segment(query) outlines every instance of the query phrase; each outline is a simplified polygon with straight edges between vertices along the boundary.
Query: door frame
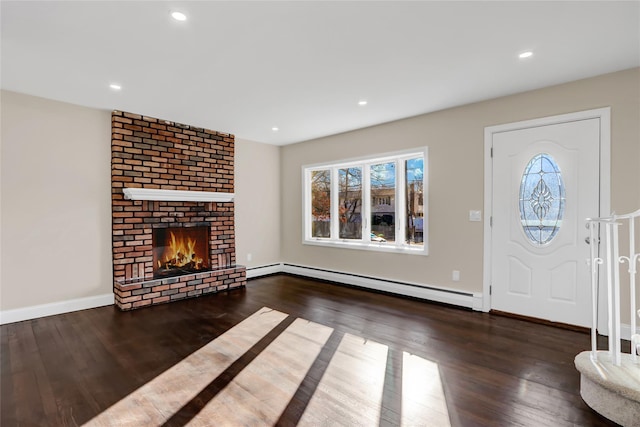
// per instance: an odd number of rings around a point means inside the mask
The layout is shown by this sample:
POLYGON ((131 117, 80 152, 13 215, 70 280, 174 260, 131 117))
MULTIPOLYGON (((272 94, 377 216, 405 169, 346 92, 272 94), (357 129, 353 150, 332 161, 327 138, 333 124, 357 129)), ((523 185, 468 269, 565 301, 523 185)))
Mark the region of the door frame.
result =
MULTIPOLYGON (((484 244, 483 271, 483 302, 482 311, 487 312, 491 311, 491 302, 490 287, 492 279, 492 229, 491 225, 493 197, 493 161, 492 157, 493 135, 504 132, 565 123, 596 118, 600 119, 600 164, 599 168, 600 178, 599 216, 607 215, 611 212, 610 208, 611 188, 611 107, 600 108, 528 120, 493 126, 485 127, 484 136, 484 244)), ((606 327, 606 305, 600 295, 599 314, 599 323, 598 328, 606 327)))

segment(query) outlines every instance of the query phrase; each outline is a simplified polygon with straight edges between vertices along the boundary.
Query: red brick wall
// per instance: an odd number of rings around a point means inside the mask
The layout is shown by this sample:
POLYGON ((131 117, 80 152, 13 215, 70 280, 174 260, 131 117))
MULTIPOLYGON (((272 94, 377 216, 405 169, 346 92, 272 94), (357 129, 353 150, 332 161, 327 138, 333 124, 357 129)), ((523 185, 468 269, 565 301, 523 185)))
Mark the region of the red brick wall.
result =
POLYGON ((125 310, 179 299, 244 285, 246 281, 244 268, 235 266, 234 203, 137 201, 125 200, 122 191, 124 187, 199 191, 234 192, 234 136, 209 130, 125 112, 113 111, 112 116, 112 230, 114 291, 117 306, 125 310), (213 272, 193 274, 180 278, 153 280, 152 249, 152 228, 202 226, 210 226, 210 264, 215 268, 213 272))

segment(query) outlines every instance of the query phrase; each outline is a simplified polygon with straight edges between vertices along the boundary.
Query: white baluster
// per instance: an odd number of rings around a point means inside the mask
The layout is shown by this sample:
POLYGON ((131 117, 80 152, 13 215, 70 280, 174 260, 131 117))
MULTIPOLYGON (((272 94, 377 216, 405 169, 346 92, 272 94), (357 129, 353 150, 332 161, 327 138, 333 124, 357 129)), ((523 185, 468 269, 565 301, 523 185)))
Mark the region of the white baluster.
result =
POLYGON ((616 222, 612 224, 613 232, 613 240, 612 244, 613 248, 613 260, 615 260, 615 266, 613 270, 614 306, 613 318, 614 324, 614 334, 609 338, 614 342, 613 351, 613 360, 615 365, 620 366, 621 362, 621 340, 620 325, 621 321, 620 314, 620 288, 619 267, 618 263, 620 262, 618 243, 618 229, 619 223, 616 222))
POLYGON ((611 357, 613 357, 613 342, 612 340, 614 332, 613 325, 613 310, 614 306, 613 301, 612 259, 612 251, 611 238, 612 224, 608 222, 605 223, 606 237, 606 254, 605 258, 606 262, 607 297, 608 314, 607 319, 607 324, 609 337, 608 342, 608 350, 611 357))
MULTIPOLYGON (((640 360, 639 355, 640 357, 640 334, 633 334, 631 338, 631 351, 633 355, 633 360, 636 364, 640 360)), ((637 314, 640 319, 640 310, 638 310, 637 314)))
POLYGON ((629 260, 630 290, 630 311, 632 342, 632 347, 631 352, 633 356, 633 361, 637 363, 638 359, 636 347, 633 344, 633 336, 637 335, 636 322, 636 261, 639 255, 635 253, 635 217, 631 216, 629 219, 629 244, 630 248, 629 253, 629 260))
POLYGON ((599 227, 599 223, 591 220, 588 224, 589 229, 590 255, 588 262, 591 268, 592 313, 591 342, 591 357, 593 361, 597 360, 597 323, 598 315, 597 311, 598 307, 598 265, 602 264, 603 260, 597 256, 598 249, 597 240, 596 227, 599 227))

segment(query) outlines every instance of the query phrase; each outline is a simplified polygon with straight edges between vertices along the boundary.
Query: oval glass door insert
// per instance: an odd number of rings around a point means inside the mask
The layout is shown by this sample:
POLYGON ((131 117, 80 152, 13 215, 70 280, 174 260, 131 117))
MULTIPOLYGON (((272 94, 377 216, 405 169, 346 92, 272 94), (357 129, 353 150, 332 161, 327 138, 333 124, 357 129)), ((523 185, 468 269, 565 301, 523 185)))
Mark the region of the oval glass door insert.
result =
POLYGON ((565 207, 565 191, 559 166, 550 154, 541 153, 534 156, 527 165, 522 176, 519 194, 519 206, 521 223, 526 236, 532 245, 541 246, 550 243, 557 234, 561 226, 565 207))

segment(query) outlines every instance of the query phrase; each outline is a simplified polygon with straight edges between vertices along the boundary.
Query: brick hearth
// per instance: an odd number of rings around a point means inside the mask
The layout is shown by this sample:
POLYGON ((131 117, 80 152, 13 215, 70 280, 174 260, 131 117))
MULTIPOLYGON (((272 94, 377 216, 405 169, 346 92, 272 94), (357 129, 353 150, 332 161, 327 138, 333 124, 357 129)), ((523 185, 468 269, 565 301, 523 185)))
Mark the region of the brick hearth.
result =
POLYGON ((114 110, 112 114, 112 232, 114 291, 116 304, 120 309, 125 310, 177 300, 246 285, 246 272, 244 267, 236 265, 234 217, 234 203, 169 201, 126 200, 122 188, 136 188, 234 193, 234 136, 178 123, 114 110), (153 279, 152 232, 153 228, 190 227, 210 226, 209 255, 211 270, 171 278, 153 279))

